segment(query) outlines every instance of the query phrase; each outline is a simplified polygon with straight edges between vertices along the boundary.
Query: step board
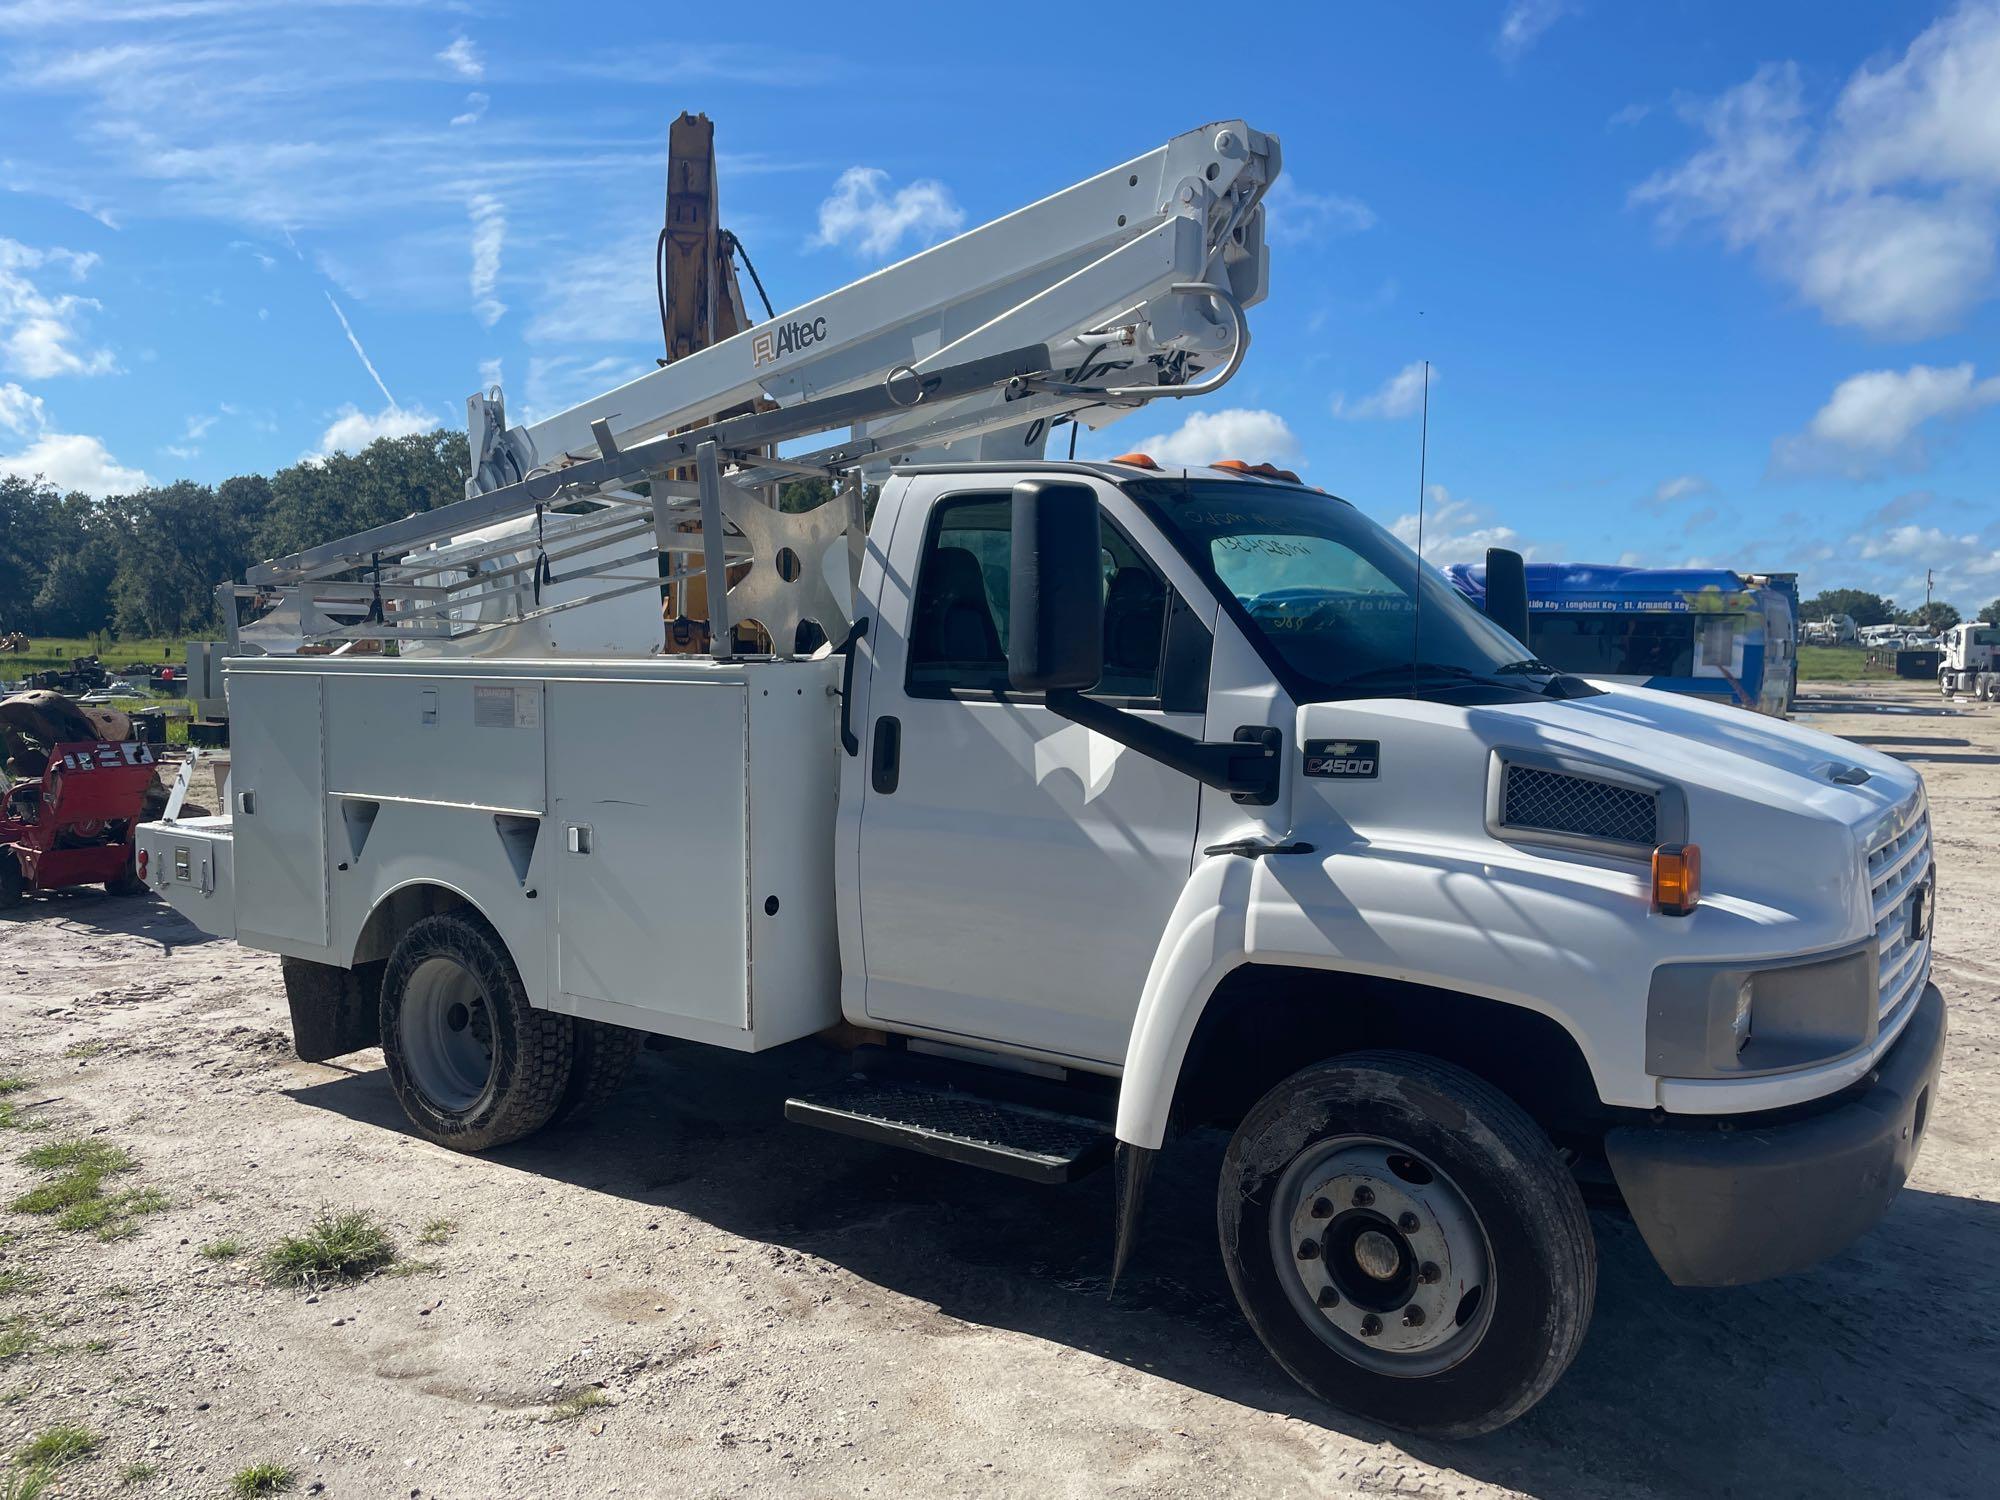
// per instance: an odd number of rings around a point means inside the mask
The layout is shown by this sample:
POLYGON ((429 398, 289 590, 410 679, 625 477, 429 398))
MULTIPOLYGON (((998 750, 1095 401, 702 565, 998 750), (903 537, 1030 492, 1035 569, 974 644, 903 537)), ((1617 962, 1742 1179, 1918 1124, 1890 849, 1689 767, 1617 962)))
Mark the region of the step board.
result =
POLYGON ((1042 1183, 1070 1182, 1105 1164, 1111 1157, 1114 1136, 1104 1122, 988 1098, 947 1086, 889 1082, 858 1076, 828 1090, 786 1100, 785 1115, 791 1121, 866 1140, 892 1145, 1042 1183))

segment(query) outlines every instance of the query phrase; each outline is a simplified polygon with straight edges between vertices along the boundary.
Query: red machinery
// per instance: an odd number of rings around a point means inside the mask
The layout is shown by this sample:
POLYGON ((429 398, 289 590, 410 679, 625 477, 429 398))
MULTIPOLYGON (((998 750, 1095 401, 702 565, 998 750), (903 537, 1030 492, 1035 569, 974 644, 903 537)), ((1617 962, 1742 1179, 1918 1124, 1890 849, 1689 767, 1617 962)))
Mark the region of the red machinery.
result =
POLYGON ((155 773, 154 749, 144 743, 83 742, 56 744, 41 778, 18 781, 0 797, 0 909, 18 905, 25 891, 101 883, 114 895, 142 894, 146 888, 133 866, 133 832, 155 773))

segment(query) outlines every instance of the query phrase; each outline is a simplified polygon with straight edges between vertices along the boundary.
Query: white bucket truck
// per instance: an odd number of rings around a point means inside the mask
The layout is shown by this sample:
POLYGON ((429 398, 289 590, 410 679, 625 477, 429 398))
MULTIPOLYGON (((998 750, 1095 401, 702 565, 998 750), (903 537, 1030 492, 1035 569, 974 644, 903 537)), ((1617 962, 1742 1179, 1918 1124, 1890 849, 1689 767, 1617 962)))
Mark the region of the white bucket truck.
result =
POLYGON ((1403 1428, 1459 1436, 1505 1424, 1549 1391, 1584 1339, 1596 1283, 1585 1190, 1624 1204, 1675 1283, 1734 1285, 1812 1265, 1871 1228, 1903 1183, 1921 1143, 1945 1035, 1944 1002, 1930 982, 1931 846, 1923 785, 1897 761, 1783 722, 1558 674, 1527 657, 1519 557, 1495 554, 1484 615, 1355 507, 1269 466, 1041 461, 1048 427, 1215 388, 1237 368, 1266 273, 1260 200, 1279 168, 1275 140, 1234 121, 1209 127, 545 422, 509 429, 496 394, 470 403, 475 474, 466 501, 259 568, 225 591, 234 758, 228 815, 141 828, 150 883, 203 928, 282 955, 299 1055, 314 1060, 378 1044, 415 1130, 462 1151, 499 1147, 605 1095, 649 1032, 753 1053, 821 1032, 870 1037, 847 1087, 787 1104, 792 1120, 1045 1181, 1114 1161, 1122 1267, 1153 1158, 1184 1130, 1232 1132, 1215 1197, 1221 1253, 1246 1317, 1283 1368, 1320 1399, 1403 1428), (714 655, 662 653, 660 579, 734 574, 710 605, 714 655), (842 481, 837 499, 798 516, 764 504, 757 488, 803 472, 842 481), (760 625, 773 652, 732 655, 733 621, 760 625), (859 475, 881 486, 864 536, 859 475))

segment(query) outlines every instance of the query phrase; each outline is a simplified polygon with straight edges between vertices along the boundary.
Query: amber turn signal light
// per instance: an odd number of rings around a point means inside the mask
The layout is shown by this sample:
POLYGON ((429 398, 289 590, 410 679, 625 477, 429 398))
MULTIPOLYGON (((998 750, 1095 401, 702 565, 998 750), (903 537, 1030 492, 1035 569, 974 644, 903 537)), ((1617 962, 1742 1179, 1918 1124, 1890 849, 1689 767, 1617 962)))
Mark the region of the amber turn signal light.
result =
POLYGON ((1654 850, 1652 857, 1652 908, 1666 915, 1687 916, 1697 907, 1700 897, 1700 852, 1698 844, 1663 844, 1654 850))
POLYGON ((1142 452, 1134 452, 1115 457, 1111 462, 1117 464, 1149 470, 1158 470, 1159 466, 1152 457, 1142 452))

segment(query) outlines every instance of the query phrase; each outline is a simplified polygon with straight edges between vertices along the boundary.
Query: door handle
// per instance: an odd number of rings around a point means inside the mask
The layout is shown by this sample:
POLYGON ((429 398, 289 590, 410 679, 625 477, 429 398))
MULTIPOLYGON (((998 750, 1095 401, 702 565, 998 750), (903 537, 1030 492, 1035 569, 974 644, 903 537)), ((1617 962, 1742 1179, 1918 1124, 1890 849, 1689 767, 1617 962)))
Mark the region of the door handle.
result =
POLYGON ((871 765, 871 785, 876 792, 885 795, 893 793, 899 784, 900 754, 900 720, 892 716, 882 716, 876 720, 871 765))
POLYGON ((851 713, 854 667, 859 642, 868 632, 869 620, 865 617, 854 621, 841 648, 844 652, 841 687, 840 740, 845 753, 851 756, 859 756, 860 744, 851 727, 851 713))
POLYGON ((238 813, 245 815, 255 815, 255 790, 243 790, 236 793, 236 805, 238 813))
POLYGON ((590 824, 567 824, 566 829, 567 847, 569 853, 577 855, 589 855, 592 851, 592 829, 590 824))

